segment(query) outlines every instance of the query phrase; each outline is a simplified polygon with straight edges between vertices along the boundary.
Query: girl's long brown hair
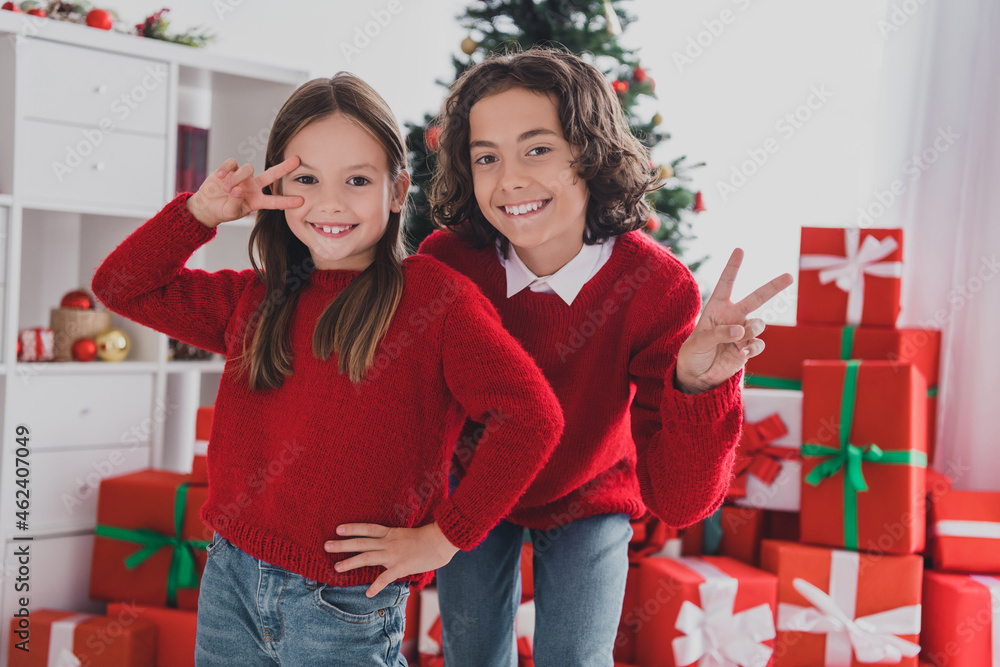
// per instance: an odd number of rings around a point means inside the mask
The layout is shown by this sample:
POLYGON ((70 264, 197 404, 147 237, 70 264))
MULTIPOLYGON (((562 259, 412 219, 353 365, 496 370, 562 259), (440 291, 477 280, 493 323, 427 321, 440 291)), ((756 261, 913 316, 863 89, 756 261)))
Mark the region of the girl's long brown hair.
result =
MULTIPOLYGON (((283 210, 259 210, 249 240, 251 265, 266 289, 261 304, 241 334, 242 352, 238 370, 247 372, 250 389, 275 389, 292 373, 292 352, 288 333, 299 294, 316 267, 306 246, 290 231, 283 210), (256 265, 255 250, 264 266, 256 265), (248 351, 246 343, 252 329, 252 339, 248 351)), ((376 245, 374 261, 328 305, 318 319, 313 336, 313 354, 324 361, 337 352, 339 373, 347 373, 354 384, 360 383, 373 362, 377 347, 388 329, 403 293, 401 212, 390 212, 386 231, 376 245)), ((364 129, 384 148, 391 178, 396 182, 406 165, 406 151, 401 131, 388 105, 366 82, 343 71, 333 77, 314 79, 300 86, 288 99, 275 118, 267 143, 265 169, 280 163, 291 139, 308 124, 340 112, 364 129)), ((263 189, 266 194, 281 194, 280 181, 263 189)))
POLYGON ((506 255, 508 242, 484 217, 475 197, 469 149, 470 135, 469 114, 476 102, 488 96, 516 87, 555 97, 564 137, 579 153, 574 165, 580 177, 585 180, 590 194, 583 242, 590 244, 643 227, 652 211, 643 197, 656 188, 657 179, 651 174, 648 151, 631 132, 619 101, 600 71, 579 57, 559 48, 537 47, 511 54, 495 54, 466 71, 453 85, 441 114, 437 169, 433 175, 429 199, 432 219, 437 227, 457 231, 479 248, 499 237, 506 255))

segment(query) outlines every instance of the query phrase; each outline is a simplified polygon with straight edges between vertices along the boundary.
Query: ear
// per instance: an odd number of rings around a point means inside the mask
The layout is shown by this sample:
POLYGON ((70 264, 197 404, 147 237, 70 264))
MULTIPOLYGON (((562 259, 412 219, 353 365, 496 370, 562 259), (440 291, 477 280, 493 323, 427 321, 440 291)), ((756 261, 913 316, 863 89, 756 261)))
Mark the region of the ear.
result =
POLYGON ((403 206, 410 186, 410 176, 407 170, 402 170, 393 185, 393 198, 391 204, 391 211, 395 213, 401 212, 403 206))

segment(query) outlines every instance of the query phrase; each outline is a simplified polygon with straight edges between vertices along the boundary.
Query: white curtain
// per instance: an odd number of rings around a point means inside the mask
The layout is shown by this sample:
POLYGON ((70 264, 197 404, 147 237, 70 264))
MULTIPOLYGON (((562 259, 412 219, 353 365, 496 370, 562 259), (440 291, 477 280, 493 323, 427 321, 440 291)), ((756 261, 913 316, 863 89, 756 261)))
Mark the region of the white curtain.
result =
POLYGON ((887 201, 889 211, 876 225, 904 227, 903 311, 898 326, 938 327, 943 331, 937 454, 933 467, 952 476, 955 488, 1000 491, 1000 228, 1000 5, 994 0, 927 1, 897 0, 890 2, 886 24, 879 24, 887 39, 880 144, 882 152, 878 183, 872 201, 887 201), (901 194, 892 193, 892 183, 901 194))

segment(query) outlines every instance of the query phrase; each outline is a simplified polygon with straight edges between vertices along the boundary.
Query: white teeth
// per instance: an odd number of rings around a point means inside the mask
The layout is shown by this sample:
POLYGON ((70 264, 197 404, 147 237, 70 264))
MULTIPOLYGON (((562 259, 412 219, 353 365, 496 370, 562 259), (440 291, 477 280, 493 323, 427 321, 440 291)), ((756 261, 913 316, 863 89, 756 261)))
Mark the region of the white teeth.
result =
POLYGON ((327 233, 338 234, 343 232, 351 228, 351 226, 341 226, 340 227, 334 226, 320 226, 320 228, 327 233))
POLYGON ((535 202, 527 204, 523 204, 519 206, 505 206, 505 211, 511 215, 519 215, 539 209, 544 204, 541 202, 535 202))

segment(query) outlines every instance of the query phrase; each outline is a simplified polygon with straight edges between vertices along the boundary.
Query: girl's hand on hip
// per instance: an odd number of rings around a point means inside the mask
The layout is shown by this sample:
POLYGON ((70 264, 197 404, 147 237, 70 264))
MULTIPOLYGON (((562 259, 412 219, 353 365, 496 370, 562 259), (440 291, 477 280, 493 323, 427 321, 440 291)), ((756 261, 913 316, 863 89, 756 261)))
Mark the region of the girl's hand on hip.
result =
POLYGON ((339 525, 337 529, 338 536, 361 536, 347 539, 329 540, 324 543, 324 550, 331 553, 357 553, 357 555, 336 563, 335 568, 337 572, 344 572, 366 566, 381 566, 385 569, 372 584, 365 595, 372 598, 390 583, 407 575, 431 571, 447 564, 459 549, 451 544, 435 522, 418 528, 392 528, 375 524, 360 523, 339 525))
POLYGON ((299 166, 299 157, 293 156, 254 177, 252 164, 239 165, 234 158, 227 159, 218 170, 210 175, 201 186, 187 201, 187 206, 194 217, 207 227, 213 228, 221 223, 242 218, 257 210, 266 209, 286 209, 300 207, 304 202, 303 197, 267 195, 261 191, 299 166))
POLYGON ((676 387, 686 393, 694 394, 709 390, 723 383, 739 371, 748 359, 763 352, 764 343, 756 337, 764 331, 764 322, 760 319, 747 319, 748 315, 762 306, 793 282, 792 276, 786 273, 770 281, 736 304, 730 301, 732 288, 743 257, 742 249, 736 248, 731 256, 693 332, 679 349, 676 367, 676 387))

